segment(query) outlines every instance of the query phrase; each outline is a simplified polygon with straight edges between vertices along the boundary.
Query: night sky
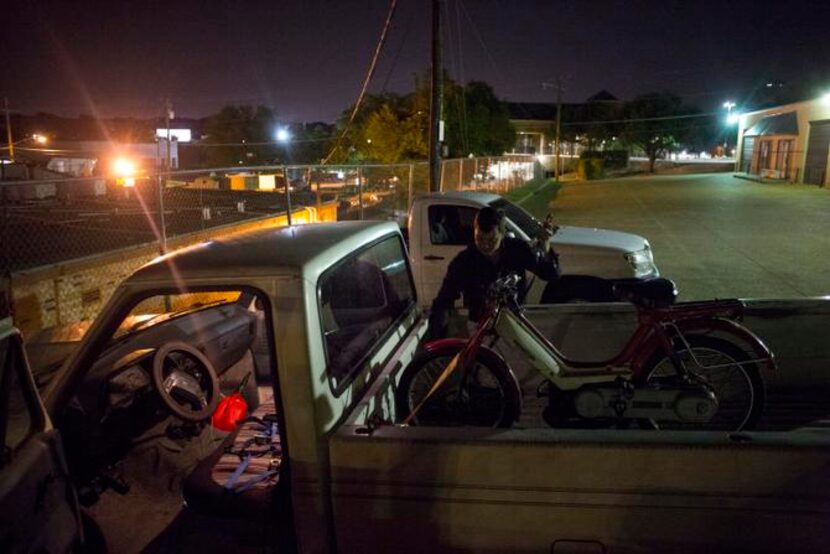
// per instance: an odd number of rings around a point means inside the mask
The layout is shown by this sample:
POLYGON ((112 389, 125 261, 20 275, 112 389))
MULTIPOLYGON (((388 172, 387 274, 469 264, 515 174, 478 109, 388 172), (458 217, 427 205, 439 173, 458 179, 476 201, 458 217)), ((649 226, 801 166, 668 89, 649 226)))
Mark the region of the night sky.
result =
MULTIPOLYGON (((26 113, 44 111, 66 115, 153 117, 161 113, 163 97, 170 95, 178 116, 202 117, 229 103, 270 106, 286 121, 331 121, 356 99, 390 3, 379 0, 163 1, 5 1, 0 47, 3 68, 0 95, 7 95, 12 109, 26 113)), ((565 101, 579 102, 603 88, 623 99, 654 90, 670 89, 703 109, 713 109, 727 99, 746 100, 754 87, 774 78, 793 84, 830 78, 830 2, 620 1, 446 0, 445 66, 456 81, 483 80, 493 85, 499 96, 510 101, 552 102, 554 93, 539 86, 560 74, 566 77, 565 101)), ((414 74, 429 69, 430 1, 399 0, 393 26, 370 91, 407 91, 413 88, 414 74)))

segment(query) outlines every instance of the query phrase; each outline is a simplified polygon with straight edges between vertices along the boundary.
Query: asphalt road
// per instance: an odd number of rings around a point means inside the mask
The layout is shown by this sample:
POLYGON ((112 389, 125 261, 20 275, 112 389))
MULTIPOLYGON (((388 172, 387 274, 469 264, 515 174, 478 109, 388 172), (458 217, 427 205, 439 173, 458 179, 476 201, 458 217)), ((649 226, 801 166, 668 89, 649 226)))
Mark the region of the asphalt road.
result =
MULTIPOLYGON (((601 181, 564 183, 557 191, 553 184, 540 190, 537 196, 550 195, 555 223, 618 229, 643 235, 650 240, 660 272, 677 283, 683 301, 721 297, 762 298, 788 298, 830 295, 830 192, 813 186, 759 183, 736 178, 728 173, 660 176, 640 176, 601 181)), ((530 201, 523 204, 538 217, 543 215, 545 202, 530 201)))

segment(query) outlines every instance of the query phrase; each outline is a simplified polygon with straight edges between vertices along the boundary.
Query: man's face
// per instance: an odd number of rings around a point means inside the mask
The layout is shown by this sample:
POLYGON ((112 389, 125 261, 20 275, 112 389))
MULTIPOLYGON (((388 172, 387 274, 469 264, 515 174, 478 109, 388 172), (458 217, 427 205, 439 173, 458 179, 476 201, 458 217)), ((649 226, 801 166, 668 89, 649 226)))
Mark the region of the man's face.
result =
POLYGON ((480 230, 478 226, 475 226, 474 234, 474 238, 477 249, 486 256, 491 256, 497 252, 501 244, 504 234, 498 227, 495 228, 488 232, 480 230))

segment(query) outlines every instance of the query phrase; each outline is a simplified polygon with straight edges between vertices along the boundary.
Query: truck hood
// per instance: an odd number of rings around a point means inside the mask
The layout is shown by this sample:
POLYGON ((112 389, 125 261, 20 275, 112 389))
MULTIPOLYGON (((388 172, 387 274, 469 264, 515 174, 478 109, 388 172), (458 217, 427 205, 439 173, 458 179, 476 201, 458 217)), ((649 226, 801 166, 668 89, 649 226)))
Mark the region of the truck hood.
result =
POLYGON ((647 240, 641 236, 630 233, 610 230, 585 227, 569 226, 565 225, 559 227, 552 240, 554 247, 558 245, 568 245, 594 247, 607 250, 614 249, 624 253, 640 251, 648 244, 647 240))

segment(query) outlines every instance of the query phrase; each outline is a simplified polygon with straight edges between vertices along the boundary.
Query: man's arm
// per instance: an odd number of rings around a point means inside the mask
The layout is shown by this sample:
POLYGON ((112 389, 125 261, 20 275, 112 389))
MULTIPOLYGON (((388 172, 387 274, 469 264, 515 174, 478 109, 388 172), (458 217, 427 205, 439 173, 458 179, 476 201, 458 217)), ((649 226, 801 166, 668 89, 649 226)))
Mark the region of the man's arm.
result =
POLYGON ((463 288, 464 268, 464 252, 461 252, 451 261, 439 291, 430 308, 429 327, 427 334, 428 341, 446 337, 450 314, 455 302, 460 296, 463 288))
POLYGON ((517 239, 516 246, 519 251, 519 259, 523 269, 531 271, 546 281, 554 281, 558 279, 560 275, 558 256, 555 252, 552 247, 546 245, 545 252, 532 247, 523 241, 517 239))

